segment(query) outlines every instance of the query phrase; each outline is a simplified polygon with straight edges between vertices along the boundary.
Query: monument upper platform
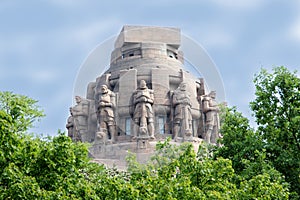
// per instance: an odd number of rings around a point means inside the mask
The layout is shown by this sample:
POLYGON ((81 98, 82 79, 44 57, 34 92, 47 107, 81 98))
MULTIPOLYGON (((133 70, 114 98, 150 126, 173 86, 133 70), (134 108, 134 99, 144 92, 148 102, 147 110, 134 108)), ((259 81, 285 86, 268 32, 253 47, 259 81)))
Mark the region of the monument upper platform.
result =
POLYGON ((115 48, 119 48, 123 47, 127 43, 161 43, 173 46, 173 47, 178 49, 180 45, 181 41, 181 35, 180 30, 179 28, 167 27, 144 26, 136 26, 124 25, 115 43, 115 48))
POLYGON ((143 26, 124 26, 121 31, 115 42, 114 49, 111 55, 111 60, 109 72, 116 71, 144 66, 148 69, 152 69, 153 65, 168 68, 170 65, 172 69, 176 69, 182 68, 182 64, 184 63, 183 57, 183 53, 179 49, 181 41, 181 34, 179 28, 165 27, 143 26))

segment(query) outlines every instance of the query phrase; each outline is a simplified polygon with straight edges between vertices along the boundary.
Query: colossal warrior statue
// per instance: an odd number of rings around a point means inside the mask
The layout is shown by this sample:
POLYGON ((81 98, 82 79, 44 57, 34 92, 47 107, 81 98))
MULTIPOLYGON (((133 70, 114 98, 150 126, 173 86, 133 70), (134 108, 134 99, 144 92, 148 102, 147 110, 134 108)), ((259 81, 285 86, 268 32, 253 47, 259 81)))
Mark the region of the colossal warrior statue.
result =
POLYGON ((68 135, 74 142, 75 137, 74 128, 74 119, 73 114, 72 107, 69 108, 70 114, 69 118, 68 116, 66 127, 68 131, 68 135))
POLYGON ((101 137, 108 138, 112 141, 110 142, 115 142, 115 121, 114 117, 115 99, 115 95, 112 91, 108 89, 106 85, 102 85, 101 88, 101 92, 99 96, 97 109, 98 127, 97 137, 101 137))
POLYGON ((148 89, 145 80, 141 80, 139 86, 139 87, 133 94, 133 100, 132 104, 134 108, 133 116, 134 124, 135 122, 135 127, 133 135, 133 140, 137 137, 145 137, 150 136, 151 139, 154 139, 154 117, 152 105, 153 105, 154 99, 153 90, 148 89))
POLYGON ((191 137, 192 133, 192 119, 191 106, 190 95, 186 90, 187 85, 185 82, 181 82, 179 86, 174 92, 172 102, 175 110, 174 113, 173 132, 174 136, 174 140, 176 141, 178 136, 185 138, 190 137, 191 137))
POLYGON ((204 140, 208 143, 216 144, 219 137, 219 130, 220 126, 219 115, 219 107, 215 99, 216 95, 216 93, 215 91, 211 91, 208 95, 203 98, 203 112, 205 116, 205 131, 204 140))
MULTIPOLYGON (((127 144, 133 146, 137 144, 137 149, 146 148, 154 141, 173 136, 176 142, 196 140, 201 136, 209 143, 215 143, 218 137, 219 123, 218 108, 213 94, 209 96, 204 92, 205 84, 203 78, 197 78, 191 73, 185 70, 183 53, 180 49, 181 43, 181 36, 180 29, 168 27, 134 26, 124 26, 115 41, 108 69, 89 83, 87 87, 86 99, 80 97, 76 97, 77 104, 72 109, 74 121, 73 130, 73 138, 77 133, 82 142, 93 142, 99 146, 94 149, 105 152, 109 152, 117 156, 120 151, 110 151, 109 147, 127 144), (100 140, 110 140, 116 144, 96 142, 100 140)), ((71 135, 72 126, 70 121, 68 127, 71 135)))
POLYGON ((75 136, 77 141, 85 141, 85 137, 87 134, 88 129, 89 103, 87 100, 79 96, 76 96, 75 98, 77 105, 75 105, 72 109, 74 120, 75 136))

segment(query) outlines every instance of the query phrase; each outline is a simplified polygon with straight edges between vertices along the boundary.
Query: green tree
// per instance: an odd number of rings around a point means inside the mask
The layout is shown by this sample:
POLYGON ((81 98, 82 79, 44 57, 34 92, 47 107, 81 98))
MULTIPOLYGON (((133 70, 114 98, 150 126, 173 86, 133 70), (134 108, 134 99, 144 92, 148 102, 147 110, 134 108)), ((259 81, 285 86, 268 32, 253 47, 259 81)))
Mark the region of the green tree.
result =
POLYGON ((249 120, 242 115, 242 113, 238 112, 235 107, 231 108, 222 108, 223 111, 221 117, 223 121, 222 122, 221 130, 220 131, 223 137, 219 142, 221 143, 221 147, 217 149, 214 153, 214 157, 222 157, 230 159, 232 162, 232 164, 237 173, 241 173, 246 167, 243 160, 255 161, 257 157, 256 151, 262 151, 263 149, 262 140, 260 136, 255 133, 254 129, 249 126, 249 120))
POLYGON ((63 133, 59 132, 57 136, 53 137, 40 138, 26 133, 29 127, 32 127, 34 122, 44 115, 37 105, 35 101, 25 96, 15 94, 8 92, 2 92, 0 95, 0 158, 0 199, 119 199, 136 199, 138 191, 133 185, 129 183, 128 174, 111 169, 107 169, 103 165, 92 163, 88 157, 88 145, 81 143, 73 143, 72 140, 63 133))
POLYGON ((40 120, 40 118, 44 116, 43 111, 37 105, 37 101, 30 98, 26 96, 12 93, 13 92, 0 92, 0 110, 10 116, 13 124, 14 132, 24 132, 26 131, 33 126, 33 122, 40 120))
MULTIPOLYGON (((234 155, 245 148, 254 144, 256 136, 241 116, 228 112, 227 123, 227 128, 224 134, 223 146, 215 152, 218 157, 211 157, 211 146, 200 145, 198 154, 195 153, 194 148, 189 142, 178 146, 170 144, 170 139, 158 144, 155 155, 148 164, 142 165, 136 162, 134 156, 128 157, 128 172, 124 172, 113 169, 108 169, 102 165, 90 162, 88 155, 88 145, 79 142, 74 144, 64 133, 59 132, 58 136, 44 138, 34 137, 25 133, 29 126, 42 115, 32 115, 28 118, 27 114, 24 110, 29 109, 33 113, 40 112, 35 103, 28 105, 26 101, 16 106, 4 102, 0 105, 12 105, 0 109, 0 199, 287 199, 289 193, 279 173, 266 160, 266 151, 258 146, 250 147, 236 157, 234 155), (238 143, 231 144, 230 139, 234 140, 234 135, 238 135, 238 143), (249 142, 242 143, 245 137, 249 142), (31 119, 25 123, 24 119, 31 119), (30 106, 25 109, 21 106, 30 106), (237 124, 229 124, 233 122, 237 124)), ((8 94, 18 99, 18 95, 8 94)), ((8 100, 15 103, 14 98, 8 100)), ((5 97, 2 101, 8 101, 5 97)))
POLYGON ((223 159, 219 159, 216 161, 209 158, 198 159, 191 143, 185 143, 179 146, 172 144, 167 140, 165 142, 157 144, 155 154, 151 160, 153 160, 146 165, 137 164, 132 157, 128 160, 130 166, 128 170, 131 175, 131 179, 130 180, 133 186, 139 190, 141 199, 234 199, 237 193, 236 187, 232 181, 234 174, 230 160, 223 159))
POLYGON ((88 165, 87 148, 83 143, 75 144, 66 136, 62 133, 53 138, 42 138, 34 137, 26 133, 29 127, 32 127, 34 122, 44 115, 38 107, 35 101, 25 96, 15 94, 8 92, 1 92, 0 95, 0 199, 52 199, 71 199, 83 197, 90 197, 94 196, 94 191, 90 189, 88 180, 81 171, 88 165))
MULTIPOLYGON (((159 143, 155 154, 153 158, 154 163, 150 163, 143 165, 136 163, 132 157, 129 160, 129 172, 131 176, 130 180, 132 185, 137 188, 142 199, 287 199, 289 194, 287 185, 283 181, 280 173, 270 167, 264 167, 258 170, 255 168, 263 161, 257 162, 249 162, 244 163, 244 170, 239 174, 233 169, 231 160, 220 157, 216 158, 209 156, 210 147, 203 144, 200 145, 198 156, 196 156, 193 146, 189 143, 183 144, 179 146, 173 145, 166 141, 163 143, 159 143), (257 173, 251 173, 253 169, 257 173)), ((263 156, 257 155, 256 157, 264 161, 263 156)))
POLYGON ((37 102, 23 95, 17 95, 10 92, 0 92, 0 191, 0 198, 4 199, 5 191, 14 190, 16 195, 20 198, 24 197, 21 195, 27 193, 35 196, 39 190, 37 185, 32 178, 25 175, 20 169, 19 164, 25 160, 27 161, 21 164, 25 166, 30 162, 30 156, 25 159, 22 153, 26 145, 25 140, 27 140, 29 136, 22 134, 30 127, 32 127, 34 120, 39 119, 39 117, 43 116, 43 112, 34 104, 37 102))
POLYGON ((267 159, 271 161, 276 169, 281 172, 285 176, 291 187, 291 191, 295 192, 295 198, 300 198, 300 135, 300 78, 296 76, 296 72, 290 72, 286 67, 276 67, 271 74, 263 68, 260 73, 256 75, 254 81, 256 89, 256 99, 250 104, 256 118, 256 121, 258 125, 258 133, 262 139, 266 153, 267 159))
POLYGON ((246 118, 234 108, 224 108, 221 116, 223 121, 221 128, 221 132, 223 137, 220 141, 221 145, 214 150, 214 158, 223 157, 232 160, 232 165, 236 173, 235 180, 236 187, 238 188, 238 199, 287 199, 289 194, 288 190, 288 186, 284 180, 282 174, 275 169, 270 161, 266 157, 266 150, 264 149, 264 145, 262 137, 250 127, 248 118, 246 118))

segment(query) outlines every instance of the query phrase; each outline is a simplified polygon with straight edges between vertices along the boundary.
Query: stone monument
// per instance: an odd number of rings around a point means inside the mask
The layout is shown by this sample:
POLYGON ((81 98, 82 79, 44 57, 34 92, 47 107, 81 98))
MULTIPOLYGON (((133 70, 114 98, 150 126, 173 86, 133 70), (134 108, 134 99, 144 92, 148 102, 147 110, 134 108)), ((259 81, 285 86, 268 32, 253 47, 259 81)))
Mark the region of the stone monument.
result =
POLYGON ((124 26, 116 40, 111 55, 110 68, 87 86, 86 98, 76 97, 77 105, 73 106, 67 127, 72 138, 78 135, 78 139, 72 140, 93 143, 90 152, 94 157, 101 159, 111 159, 122 160, 128 150, 138 153, 138 157, 145 158, 152 152, 157 141, 170 137, 177 143, 188 141, 192 142, 204 140, 209 143, 216 143, 219 135, 219 124, 218 107, 215 101, 215 93, 205 94, 204 79, 196 78, 184 69, 183 52, 180 51, 181 35, 179 28, 139 26, 124 26))

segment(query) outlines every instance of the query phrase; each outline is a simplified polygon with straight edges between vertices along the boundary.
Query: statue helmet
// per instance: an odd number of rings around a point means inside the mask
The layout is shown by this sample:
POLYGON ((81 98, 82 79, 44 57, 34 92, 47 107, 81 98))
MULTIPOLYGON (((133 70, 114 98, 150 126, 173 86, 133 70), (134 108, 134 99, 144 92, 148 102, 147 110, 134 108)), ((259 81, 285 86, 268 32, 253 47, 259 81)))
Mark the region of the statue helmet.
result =
POLYGON ((182 90, 186 90, 187 83, 185 82, 181 82, 179 86, 180 89, 182 90))
POLYGON ((210 97, 216 97, 216 91, 211 91, 209 94, 210 97))
POLYGON ((145 80, 141 80, 140 83, 139 87, 142 89, 143 89, 147 88, 145 80))
POLYGON ((77 95, 76 97, 75 95, 75 99, 77 103, 81 101, 83 99, 81 97, 77 95))
POLYGON ((102 86, 101 84, 101 88, 103 88, 107 89, 107 87, 104 83, 102 86))
POLYGON ((101 85, 101 90, 102 92, 106 92, 108 89, 108 87, 104 84, 105 85, 101 85))

